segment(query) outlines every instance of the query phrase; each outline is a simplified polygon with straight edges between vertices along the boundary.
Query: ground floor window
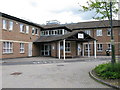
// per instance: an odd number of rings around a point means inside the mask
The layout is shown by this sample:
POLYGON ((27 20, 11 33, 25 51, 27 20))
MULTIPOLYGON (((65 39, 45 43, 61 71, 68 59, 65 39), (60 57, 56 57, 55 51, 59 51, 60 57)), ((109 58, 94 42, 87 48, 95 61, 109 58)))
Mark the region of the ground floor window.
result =
POLYGON ((3 53, 13 53, 13 43, 11 42, 3 42, 3 53))
POLYGON ((20 43, 20 53, 24 53, 24 43, 20 43))
POLYGON ((90 44, 86 44, 85 45, 85 51, 88 52, 88 45, 89 45, 89 52, 91 49, 91 45, 90 44))
POLYGON ((111 51, 111 47, 112 48, 110 43, 109 45, 108 43, 108 50, 111 51))
POLYGON ((71 46, 70 42, 66 42, 65 45, 65 50, 66 52, 70 52, 71 50, 71 46))
POLYGON ((97 44, 97 51, 102 51, 103 49, 103 44, 97 44))
MULTIPOLYGON (((71 52, 71 43, 67 41, 65 43, 65 52, 71 52)), ((60 49, 63 50, 63 42, 60 42, 60 49)))

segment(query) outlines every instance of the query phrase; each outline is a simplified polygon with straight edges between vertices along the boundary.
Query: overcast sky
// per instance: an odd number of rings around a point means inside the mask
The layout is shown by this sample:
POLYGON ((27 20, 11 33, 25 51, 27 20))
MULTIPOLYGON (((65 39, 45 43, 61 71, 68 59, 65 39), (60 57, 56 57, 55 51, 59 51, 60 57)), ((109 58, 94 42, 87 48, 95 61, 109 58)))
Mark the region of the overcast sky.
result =
POLYGON ((2 12, 13 16, 27 20, 40 24, 44 24, 47 22, 45 21, 53 20, 57 20, 61 22, 62 24, 65 23, 69 23, 74 22, 72 23, 80 22, 88 20, 92 20, 92 17, 94 14, 90 12, 84 13, 79 11, 80 7, 79 4, 81 5, 85 5, 85 4, 87 0, 1 0, 0 3, 0 12, 2 12))

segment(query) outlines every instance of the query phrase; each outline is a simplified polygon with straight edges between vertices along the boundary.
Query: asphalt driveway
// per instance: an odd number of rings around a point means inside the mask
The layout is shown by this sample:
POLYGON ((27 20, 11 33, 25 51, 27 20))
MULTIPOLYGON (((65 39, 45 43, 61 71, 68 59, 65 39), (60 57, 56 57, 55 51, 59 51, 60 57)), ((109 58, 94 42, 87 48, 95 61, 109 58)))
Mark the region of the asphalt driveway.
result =
POLYGON ((1 71, 2 69, 2 87, 5 88, 108 88, 110 87, 101 84, 97 82, 90 78, 88 72, 97 65, 103 63, 108 62, 106 61, 91 61, 89 62, 76 62, 60 63, 42 64, 38 64, 20 65, 3 65, 1 71))

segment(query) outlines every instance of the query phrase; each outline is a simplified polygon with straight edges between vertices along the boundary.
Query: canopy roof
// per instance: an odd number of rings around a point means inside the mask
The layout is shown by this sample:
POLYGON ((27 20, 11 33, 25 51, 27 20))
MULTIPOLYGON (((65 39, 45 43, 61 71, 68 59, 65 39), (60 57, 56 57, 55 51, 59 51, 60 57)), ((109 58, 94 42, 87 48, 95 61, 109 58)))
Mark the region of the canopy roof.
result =
POLYGON ((59 41, 64 39, 68 41, 72 41, 85 42, 96 40, 90 36, 82 31, 75 31, 71 32, 67 34, 63 35, 49 36, 42 36, 33 42, 35 43, 39 42, 40 43, 44 43, 42 42, 46 43, 44 42, 50 42, 59 41), (83 34, 84 38, 78 38, 78 34, 83 34))

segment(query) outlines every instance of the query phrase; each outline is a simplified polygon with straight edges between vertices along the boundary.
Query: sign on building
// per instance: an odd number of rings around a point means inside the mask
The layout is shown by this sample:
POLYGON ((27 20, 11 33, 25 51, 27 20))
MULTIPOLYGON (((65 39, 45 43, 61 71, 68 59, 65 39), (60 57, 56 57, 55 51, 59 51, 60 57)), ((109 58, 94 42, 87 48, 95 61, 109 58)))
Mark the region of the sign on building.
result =
POLYGON ((84 39, 82 38, 84 38, 84 34, 80 33, 78 33, 78 38, 84 39))

